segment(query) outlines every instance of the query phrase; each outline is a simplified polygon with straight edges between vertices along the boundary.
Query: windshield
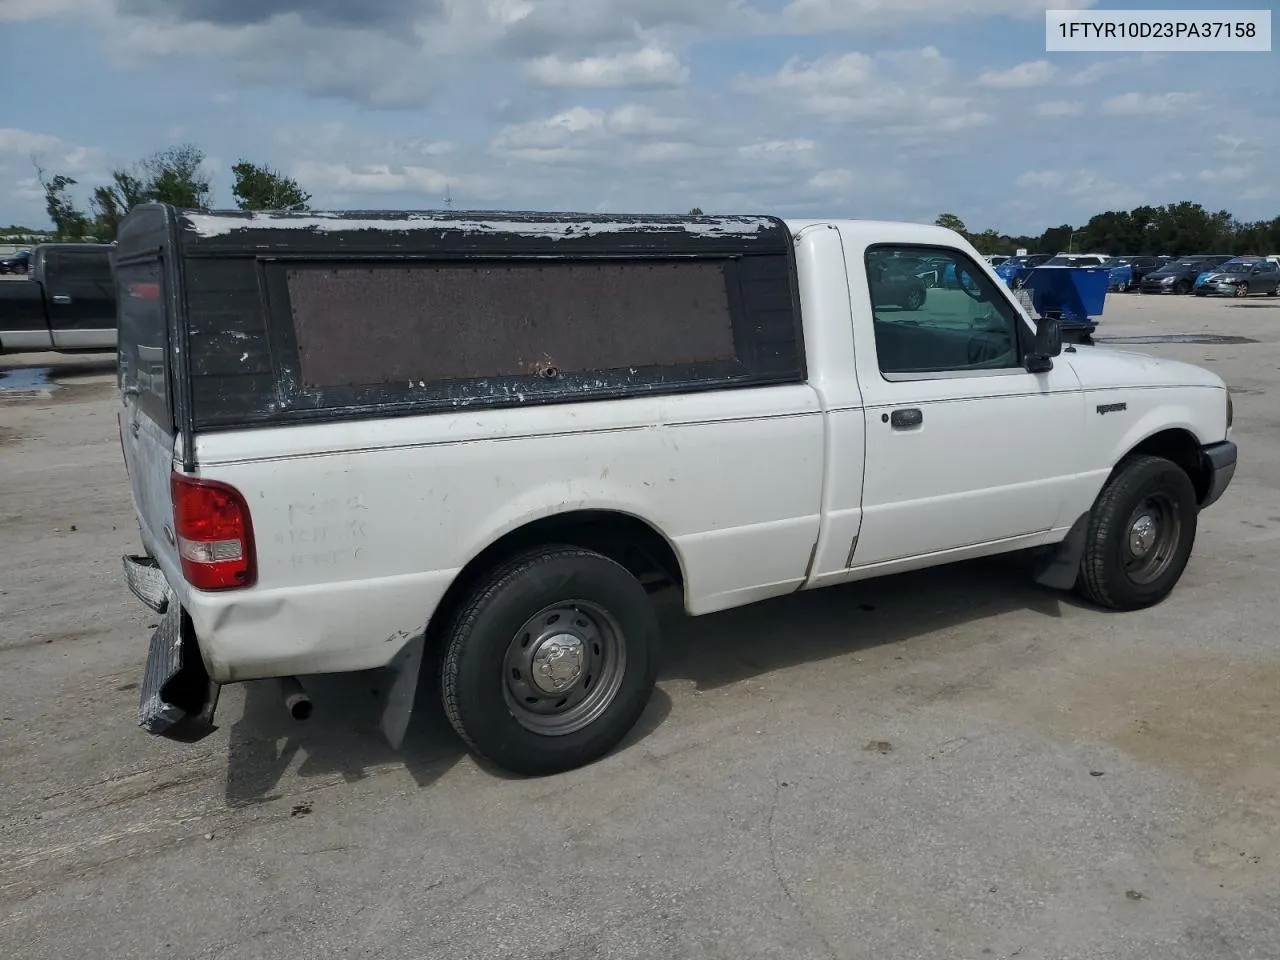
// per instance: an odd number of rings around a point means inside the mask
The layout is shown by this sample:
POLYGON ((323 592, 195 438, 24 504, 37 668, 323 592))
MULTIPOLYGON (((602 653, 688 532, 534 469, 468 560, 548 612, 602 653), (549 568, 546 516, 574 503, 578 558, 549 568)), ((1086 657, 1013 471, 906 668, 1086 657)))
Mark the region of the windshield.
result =
POLYGON ((1121 258, 1109 258, 1101 263, 1101 266, 1111 268, 1128 266, 1131 264, 1128 260, 1121 258))
POLYGON ((1251 271, 1255 262, 1232 262, 1224 265, 1221 269, 1222 272, 1239 273, 1247 273, 1251 271))

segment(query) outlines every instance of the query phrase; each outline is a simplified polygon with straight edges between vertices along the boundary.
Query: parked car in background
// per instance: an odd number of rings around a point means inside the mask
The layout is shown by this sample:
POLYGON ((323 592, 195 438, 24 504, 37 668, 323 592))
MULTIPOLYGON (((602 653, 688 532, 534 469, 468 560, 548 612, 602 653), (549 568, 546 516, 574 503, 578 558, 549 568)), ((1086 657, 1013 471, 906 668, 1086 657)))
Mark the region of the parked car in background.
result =
POLYGON ((1004 255, 987 255, 985 258, 994 268, 1002 264, 1008 260, 1010 256, 1004 255))
POLYGON ((0 274, 24 274, 28 272, 31 255, 31 250, 23 250, 0 257, 0 274))
POLYGON ((71 352, 114 350, 117 342, 116 302, 111 260, 113 245, 93 244, 40 244, 33 249, 27 280, 0 283, 0 353, 43 351, 71 352))
POLYGON ((1040 265, 1048 267, 1091 267, 1100 266, 1111 257, 1104 254, 1077 254, 1069 253, 1065 254, 1059 253, 1040 265))
POLYGON ((1104 261, 1101 266, 1108 269, 1108 291, 1127 292, 1133 284, 1133 268, 1130 262, 1124 259, 1112 257, 1104 261))
POLYGON ((1016 289, 1022 286, 1030 270, 1052 259, 1052 255, 1043 254, 1013 256, 995 269, 996 274, 1010 287, 1016 289))
POLYGON ((1254 257, 1209 256, 1204 258, 1205 262, 1195 279, 1195 283, 1193 286, 1197 285, 1211 274, 1219 270, 1228 263, 1234 262, 1240 260, 1253 260, 1258 258, 1254 257))
POLYGON ((1151 293, 1160 294, 1169 293, 1183 295, 1191 292, 1199 275, 1206 271, 1220 266, 1232 258, 1228 257, 1217 257, 1195 256, 1173 260, 1145 276, 1139 288, 1140 292, 1146 294, 1151 293))
POLYGON ((1233 260, 1199 278, 1193 290, 1197 296, 1222 295, 1245 297, 1254 294, 1280 295, 1280 266, 1268 259, 1259 257, 1233 260))
POLYGON ((1117 257, 1117 259, 1130 265, 1131 271, 1130 289, 1140 284, 1144 277, 1167 261, 1167 259, 1163 259, 1153 256, 1126 256, 1117 257))

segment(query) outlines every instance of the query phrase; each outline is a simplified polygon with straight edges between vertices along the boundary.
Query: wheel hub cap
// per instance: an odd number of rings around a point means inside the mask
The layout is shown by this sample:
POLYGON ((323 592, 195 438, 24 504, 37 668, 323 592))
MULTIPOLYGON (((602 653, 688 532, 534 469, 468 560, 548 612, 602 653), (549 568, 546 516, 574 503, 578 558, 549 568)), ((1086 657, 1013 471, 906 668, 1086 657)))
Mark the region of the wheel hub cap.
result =
POLYGON ((575 635, 564 633, 550 636, 541 643, 532 658, 532 679, 535 686, 544 693, 553 694, 562 692, 575 684, 582 676, 585 660, 585 650, 582 640, 575 635))
POLYGON ((1155 517, 1145 514, 1136 519, 1131 526, 1129 532, 1129 549, 1135 558, 1145 558, 1150 552, 1156 541, 1158 532, 1158 523, 1155 517))

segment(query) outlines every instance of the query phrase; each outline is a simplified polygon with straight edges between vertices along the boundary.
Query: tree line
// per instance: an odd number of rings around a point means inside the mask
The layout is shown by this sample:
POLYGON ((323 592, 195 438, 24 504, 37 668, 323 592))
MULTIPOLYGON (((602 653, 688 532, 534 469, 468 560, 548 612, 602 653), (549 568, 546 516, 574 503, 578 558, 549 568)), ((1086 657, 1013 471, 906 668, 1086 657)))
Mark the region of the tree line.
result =
MULTIPOLYGON (((973 231, 954 213, 939 214, 935 223, 961 233, 982 253, 1011 255, 1021 248, 1031 253, 1090 252, 1115 255, 1280 254, 1280 218, 1243 222, 1224 209, 1213 213, 1198 203, 1184 201, 1160 206, 1140 206, 1128 211, 1108 211, 1094 215, 1082 226, 1063 224, 1048 228, 1038 236, 1005 234, 993 229, 973 231)), ((114 241, 122 218, 137 204, 154 200, 187 209, 208 209, 212 187, 205 165, 206 155, 199 147, 188 143, 160 149, 131 166, 114 169, 108 182, 91 188, 87 210, 78 205, 71 193, 79 182, 64 173, 48 174, 37 161, 36 168, 56 240, 114 241)), ((269 167, 241 159, 231 167, 233 196, 240 210, 307 211, 311 197, 294 179, 269 167)), ((702 209, 694 206, 689 214, 702 215, 702 209)))
POLYGON ((1013 255, 1020 248, 1032 253, 1055 254, 1064 252, 1101 253, 1112 255, 1184 256, 1200 254, 1264 255, 1280 253, 1280 216, 1270 220, 1238 221, 1229 211, 1210 212, 1198 203, 1183 201, 1162 206, 1140 206, 1128 211, 1108 211, 1094 215, 1082 227, 1066 224, 1048 228, 1039 236, 1011 236, 989 229, 978 232, 969 230, 959 217, 951 213, 941 214, 934 223, 961 233, 983 254, 1013 255))
MULTIPOLYGON (((35 160, 38 179, 43 189, 47 213, 54 227, 53 239, 60 241, 90 240, 107 243, 115 240, 121 220, 133 207, 146 202, 162 202, 186 209, 208 209, 213 189, 206 168, 204 151, 192 144, 181 144, 158 150, 130 166, 114 169, 108 182, 92 187, 87 209, 80 206, 72 196, 72 189, 80 185, 77 180, 63 173, 50 174, 35 160)), ((231 167, 233 180, 232 193, 240 210, 306 211, 311 197, 295 180, 269 167, 241 159, 231 167)))

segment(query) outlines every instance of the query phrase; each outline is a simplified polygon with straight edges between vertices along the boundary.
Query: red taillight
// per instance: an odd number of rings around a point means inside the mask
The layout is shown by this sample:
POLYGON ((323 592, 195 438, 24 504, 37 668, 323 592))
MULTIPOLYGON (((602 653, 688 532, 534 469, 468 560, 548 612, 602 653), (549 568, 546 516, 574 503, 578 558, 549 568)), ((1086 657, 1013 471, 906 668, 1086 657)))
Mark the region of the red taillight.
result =
POLYGON ((223 590, 247 587, 256 581, 256 569, 251 521, 247 504, 239 492, 226 484, 173 473, 171 479, 175 533, 184 576, 193 587, 204 590, 223 590))

